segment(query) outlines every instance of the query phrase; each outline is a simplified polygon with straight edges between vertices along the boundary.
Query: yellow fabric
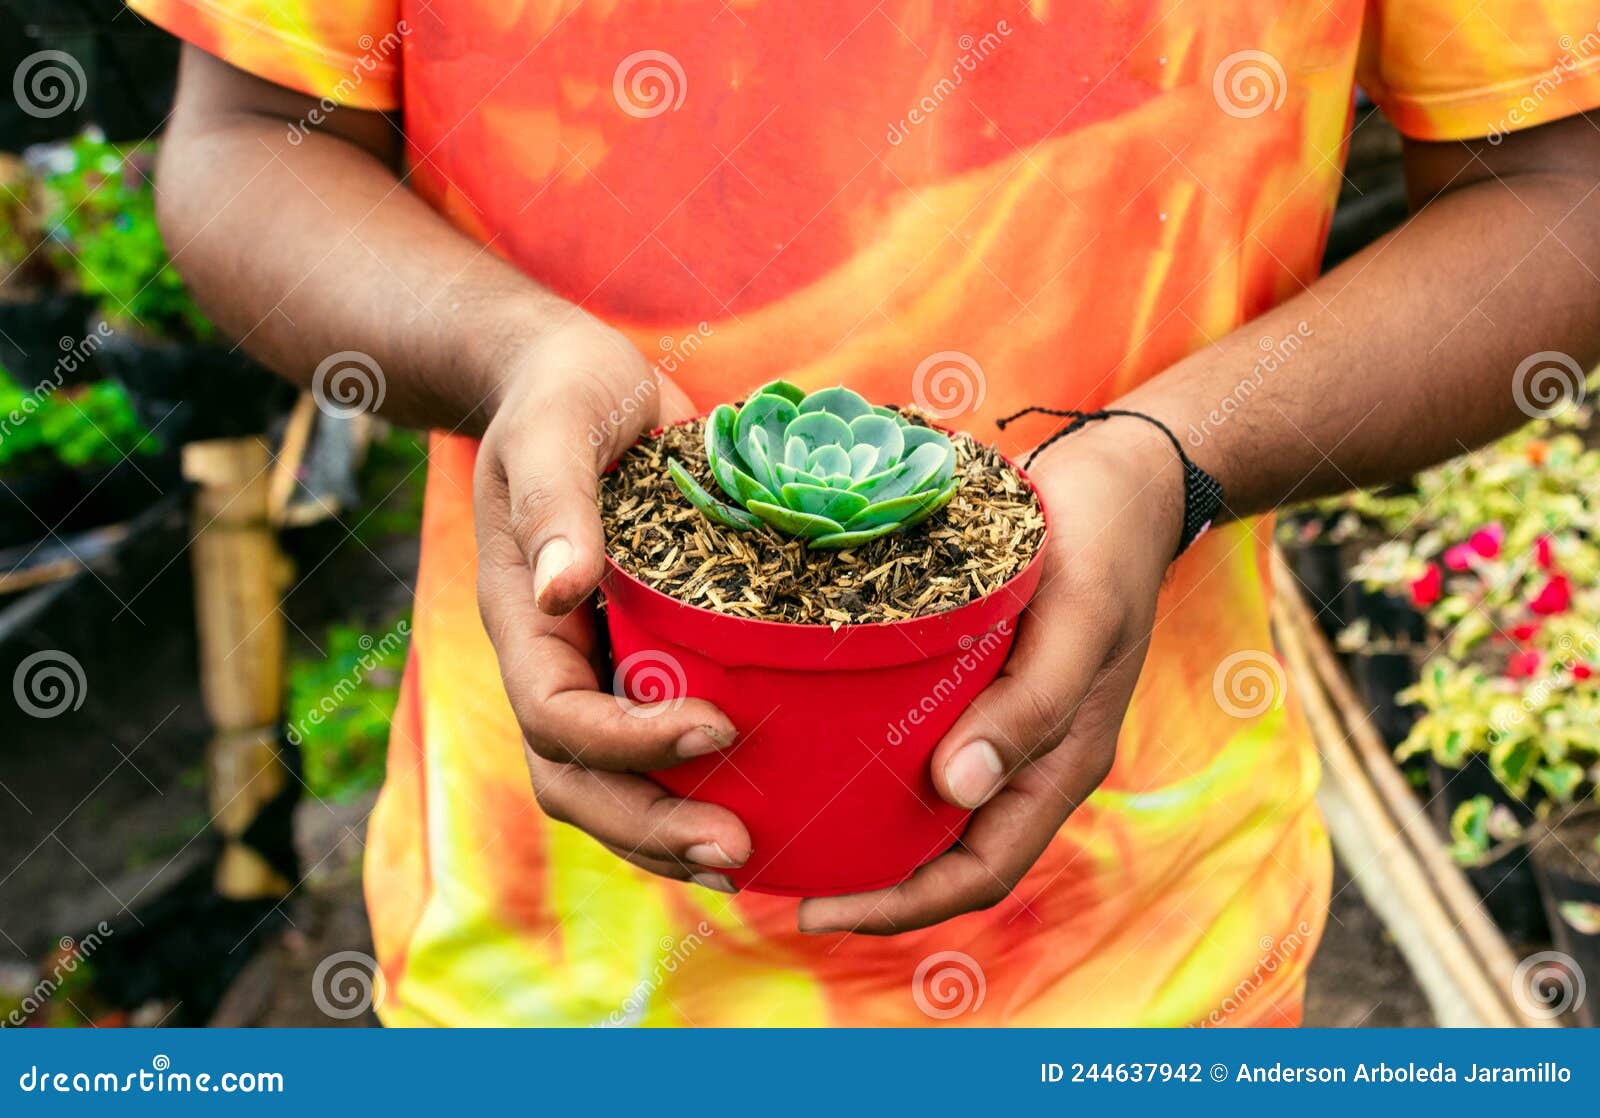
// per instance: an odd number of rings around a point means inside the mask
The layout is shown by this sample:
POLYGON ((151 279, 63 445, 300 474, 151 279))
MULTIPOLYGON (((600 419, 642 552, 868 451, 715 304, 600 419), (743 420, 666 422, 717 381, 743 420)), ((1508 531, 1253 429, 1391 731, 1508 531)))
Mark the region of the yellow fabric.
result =
MULTIPOLYGON (((1562 34, 1584 43, 1583 5, 1555 0, 1317 0, 1230 4, 1180 0, 893 0, 870 6, 835 0, 441 0, 329 5, 240 0, 134 0, 134 8, 251 71, 320 96, 333 92, 352 46, 406 24, 399 87, 416 189, 449 219, 553 289, 624 329, 705 407, 780 375, 808 388, 845 382, 874 399, 928 404, 987 440, 996 417, 1029 404, 1099 407, 1313 281, 1341 176, 1358 58, 1377 96, 1417 138, 1490 134, 1560 59, 1562 34)), ((366 883, 391 1024, 1290 1024, 1299 1020, 1304 973, 1325 919, 1331 860, 1313 801, 1317 761, 1269 643, 1264 529, 1236 523, 1210 533, 1174 567, 1112 773, 1006 902, 896 939, 810 938, 794 931, 794 901, 750 895, 730 898, 644 875, 538 811, 474 598, 470 441, 433 441, 412 649, 383 796, 371 824, 366 883)), ((1600 95, 1587 68, 1536 106, 1536 119, 1594 105, 1600 95)), ((1045 432, 1012 428, 998 444, 1013 453, 1045 432)), ((1294 360, 1283 339, 1262 339, 1263 352, 1294 360)), ((357 92, 388 108, 375 75, 357 92)))

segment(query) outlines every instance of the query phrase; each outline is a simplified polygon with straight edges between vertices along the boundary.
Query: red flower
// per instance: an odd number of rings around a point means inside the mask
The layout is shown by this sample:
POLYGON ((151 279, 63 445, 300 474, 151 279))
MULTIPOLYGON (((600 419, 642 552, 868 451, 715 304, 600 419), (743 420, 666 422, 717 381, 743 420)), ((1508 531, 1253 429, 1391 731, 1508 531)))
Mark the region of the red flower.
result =
POLYGON ((1537 565, 1543 570, 1551 571, 1554 565, 1553 544, 1551 537, 1545 535, 1537 538, 1535 542, 1535 553, 1537 565))
POLYGON ((1573 664, 1571 668, 1571 674, 1575 680, 1590 680, 1595 674, 1593 667, 1585 663, 1579 662, 1573 664))
POLYGON ((1524 642, 1531 640, 1536 636, 1541 625, 1540 621, 1531 621, 1515 625, 1510 630, 1510 634, 1515 641, 1524 642))
POLYGON ((1469 547, 1480 556, 1486 559, 1494 559, 1499 555, 1504 538, 1504 527, 1497 521, 1474 533, 1469 540, 1469 547))
POLYGON ((1535 676, 1539 671, 1541 660, 1540 653, 1533 651, 1525 651, 1514 654, 1507 660, 1506 677, 1513 679, 1526 679, 1535 676))
POLYGON ((1436 564, 1429 564, 1425 573, 1410 584, 1410 591, 1413 604, 1420 609, 1425 609, 1438 601, 1442 593, 1442 571, 1436 564))
POLYGON ((1557 574, 1550 577, 1529 604, 1529 608, 1533 613, 1543 616, 1564 612, 1571 604, 1571 589, 1567 577, 1561 574, 1557 574))
POLYGON ((1464 572, 1470 570, 1479 554, 1476 548, 1469 544, 1457 544, 1448 548, 1443 552, 1442 559, 1444 566, 1452 572, 1464 572))

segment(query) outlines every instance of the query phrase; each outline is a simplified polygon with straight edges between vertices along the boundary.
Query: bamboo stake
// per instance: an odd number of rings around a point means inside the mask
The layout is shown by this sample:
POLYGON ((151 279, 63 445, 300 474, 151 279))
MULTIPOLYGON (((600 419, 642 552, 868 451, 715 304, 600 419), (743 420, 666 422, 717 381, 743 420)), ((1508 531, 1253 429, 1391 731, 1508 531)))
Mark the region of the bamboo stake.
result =
POLYGON ((1442 1025, 1508 1027, 1517 1023, 1501 994, 1456 926, 1384 803, 1372 786, 1316 676, 1305 648, 1305 631, 1284 608, 1281 590, 1274 608, 1279 617, 1278 639, 1324 763, 1324 781, 1341 811, 1326 814, 1335 840, 1360 888, 1387 925, 1417 975, 1442 1025))
POLYGON ((183 452, 184 475, 196 485, 194 511, 197 530, 191 548, 195 584, 202 695, 216 733, 207 748, 210 805, 225 846, 216 873, 216 891, 232 900, 286 896, 291 884, 240 838, 265 805, 284 789, 288 777, 276 745, 282 693, 285 640, 280 601, 284 564, 270 520, 271 455, 258 437, 191 443, 183 452))

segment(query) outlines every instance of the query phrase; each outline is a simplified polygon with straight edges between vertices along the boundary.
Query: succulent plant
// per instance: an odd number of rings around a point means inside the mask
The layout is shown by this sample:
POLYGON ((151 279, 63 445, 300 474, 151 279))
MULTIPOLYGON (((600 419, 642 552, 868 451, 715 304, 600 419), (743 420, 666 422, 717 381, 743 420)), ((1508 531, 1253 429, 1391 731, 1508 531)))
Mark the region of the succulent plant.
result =
POLYGON ((733 529, 750 530, 764 523, 786 534, 806 539, 812 549, 844 549, 913 526, 942 508, 955 494, 955 449, 941 431, 910 423, 894 409, 874 406, 846 387, 825 388, 808 394, 781 379, 759 388, 740 408, 722 404, 705 421, 705 448, 714 480, 732 504, 720 500, 694 479, 677 459, 669 460, 669 472, 681 491, 710 521, 733 529))

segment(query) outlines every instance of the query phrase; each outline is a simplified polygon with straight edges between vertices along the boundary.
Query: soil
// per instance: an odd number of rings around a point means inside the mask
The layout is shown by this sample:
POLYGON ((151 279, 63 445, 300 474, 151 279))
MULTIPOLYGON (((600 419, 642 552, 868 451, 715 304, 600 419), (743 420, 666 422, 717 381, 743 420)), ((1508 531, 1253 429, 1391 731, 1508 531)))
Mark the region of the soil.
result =
POLYGON ((676 457, 700 482, 716 493, 703 446, 703 422, 697 421, 668 428, 631 449, 604 481, 600 498, 611 556, 620 566, 655 589, 715 612, 789 623, 833 625, 898 621, 957 608, 987 595, 1021 571, 1036 554, 1046 533, 1043 511, 1031 486, 998 452, 963 435, 953 435, 960 486, 950 504, 922 524, 845 551, 809 550, 804 542, 764 529, 740 533, 711 523, 682 496, 666 470, 667 458, 676 457))

